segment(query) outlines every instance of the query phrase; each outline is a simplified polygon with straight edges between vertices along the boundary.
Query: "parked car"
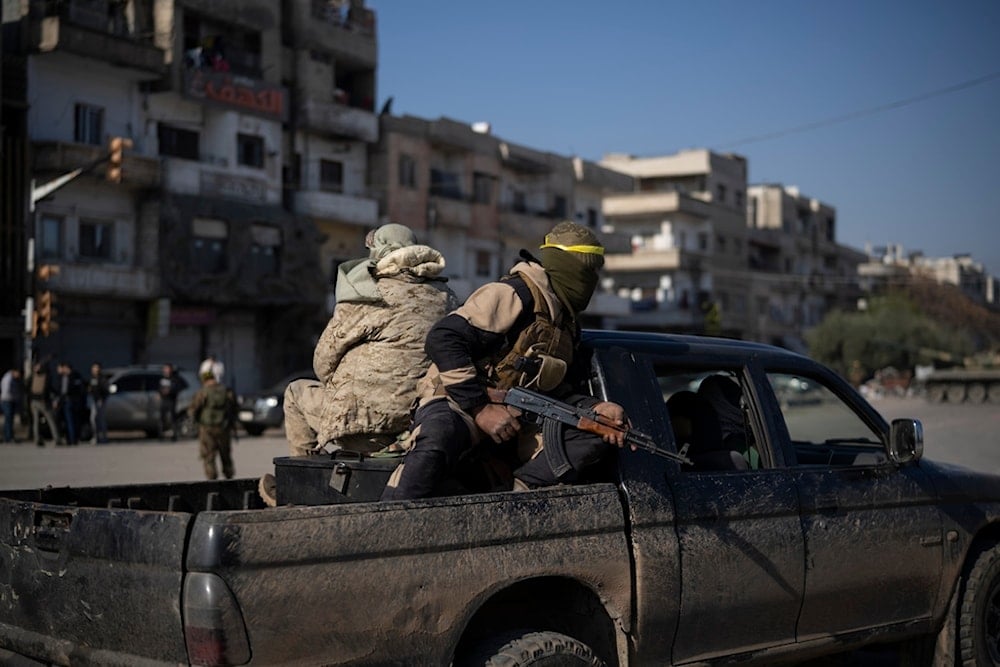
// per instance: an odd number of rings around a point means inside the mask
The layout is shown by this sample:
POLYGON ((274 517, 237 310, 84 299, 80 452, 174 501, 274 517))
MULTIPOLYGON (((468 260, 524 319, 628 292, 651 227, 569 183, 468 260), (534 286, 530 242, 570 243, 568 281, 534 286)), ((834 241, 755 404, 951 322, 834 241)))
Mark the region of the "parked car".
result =
MULTIPOLYGON (((149 437, 155 437, 159 435, 160 401, 158 384, 162 374, 162 365, 141 365, 107 369, 110 393, 106 402, 106 418, 109 431, 142 430, 149 437)), ((187 410, 200 384, 194 371, 179 369, 175 371, 182 386, 177 402, 178 437, 188 438, 196 435, 197 431, 192 419, 187 415, 187 410)))
POLYGON ((314 372, 310 369, 304 369, 288 375, 270 387, 257 392, 238 396, 238 420, 249 435, 254 436, 260 436, 266 428, 282 427, 284 417, 283 404, 284 392, 290 382, 299 379, 316 379, 314 372))

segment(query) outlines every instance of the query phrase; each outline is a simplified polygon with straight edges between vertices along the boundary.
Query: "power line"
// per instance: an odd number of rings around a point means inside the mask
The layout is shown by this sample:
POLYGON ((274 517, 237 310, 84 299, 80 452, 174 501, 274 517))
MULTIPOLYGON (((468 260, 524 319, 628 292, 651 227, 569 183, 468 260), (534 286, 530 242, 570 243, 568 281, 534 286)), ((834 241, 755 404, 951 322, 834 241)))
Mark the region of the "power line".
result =
POLYGON ((971 79, 942 88, 911 97, 825 119, 812 122, 782 130, 752 136, 742 139, 721 144, 718 149, 727 149, 752 143, 756 143, 789 135, 808 131, 891 110, 900 108, 983 84, 1000 77, 1000 70, 986 75, 971 79))

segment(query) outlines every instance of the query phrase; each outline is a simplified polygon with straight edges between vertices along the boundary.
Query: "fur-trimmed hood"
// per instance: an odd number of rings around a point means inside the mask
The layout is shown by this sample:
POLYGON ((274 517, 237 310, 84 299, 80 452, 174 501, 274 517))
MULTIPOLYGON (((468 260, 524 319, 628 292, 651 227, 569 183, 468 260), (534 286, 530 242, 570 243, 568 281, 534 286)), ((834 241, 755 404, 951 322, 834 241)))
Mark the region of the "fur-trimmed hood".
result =
POLYGON ((378 281, 384 279, 393 279, 417 282, 438 279, 445 267, 445 259, 439 251, 426 245, 412 245, 394 250, 376 262, 367 258, 345 262, 340 265, 336 284, 336 301, 341 302, 375 302, 383 299, 378 289, 378 281))

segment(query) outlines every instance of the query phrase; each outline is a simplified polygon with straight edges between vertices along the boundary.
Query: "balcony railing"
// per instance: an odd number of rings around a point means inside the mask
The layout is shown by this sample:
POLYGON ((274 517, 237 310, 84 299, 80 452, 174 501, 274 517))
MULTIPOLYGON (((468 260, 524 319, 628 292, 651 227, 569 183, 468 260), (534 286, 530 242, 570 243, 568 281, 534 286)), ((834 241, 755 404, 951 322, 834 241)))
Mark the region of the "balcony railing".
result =
POLYGON ((162 50, 153 46, 152 31, 143 31, 134 26, 119 8, 121 3, 110 3, 105 0, 74 0, 59 2, 52 0, 32 0, 29 10, 30 23, 29 42, 32 48, 42 52, 61 50, 83 57, 103 60, 124 68, 143 71, 159 77, 165 72, 165 58, 162 50))

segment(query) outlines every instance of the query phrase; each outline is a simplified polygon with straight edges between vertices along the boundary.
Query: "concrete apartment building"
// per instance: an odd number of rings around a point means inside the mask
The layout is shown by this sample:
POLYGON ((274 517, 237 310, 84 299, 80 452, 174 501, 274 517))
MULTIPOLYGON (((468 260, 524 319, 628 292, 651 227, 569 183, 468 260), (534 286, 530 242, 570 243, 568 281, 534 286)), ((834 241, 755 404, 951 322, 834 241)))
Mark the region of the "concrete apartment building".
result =
POLYGON ((832 206, 801 194, 797 187, 774 184, 761 184, 748 187, 747 224, 749 228, 750 302, 751 312, 750 335, 756 340, 780 345, 805 352, 804 332, 820 323, 826 313, 835 308, 853 309, 860 294, 857 275, 859 266, 864 260, 864 253, 836 243, 836 211, 832 206))
POLYGON ((603 214, 609 229, 630 239, 630 247, 607 257, 605 288, 631 301, 630 313, 608 320, 609 326, 621 329, 686 332, 710 332, 745 338, 750 328, 747 285, 748 275, 748 231, 746 223, 747 161, 741 156, 697 149, 666 156, 638 158, 626 155, 609 155, 599 163, 604 167, 625 173, 635 179, 635 191, 607 196, 603 201, 603 214))
POLYGON ((1000 308, 1000 286, 996 277, 989 274, 981 263, 977 262, 968 254, 960 254, 949 257, 930 258, 919 251, 907 252, 901 244, 889 244, 885 246, 867 246, 864 260, 858 268, 862 288, 867 293, 878 293, 894 287, 904 286, 915 279, 926 279, 960 288, 964 294, 977 303, 995 310, 1000 308))
MULTIPOLYGON (((445 118, 433 120, 382 115, 379 140, 370 159, 372 189, 379 192, 381 217, 408 225, 418 232, 419 239, 437 248, 445 255, 450 285, 461 298, 506 272, 517 261, 520 249, 535 250, 551 227, 560 220, 571 219, 594 229, 611 249, 625 250, 621 240, 603 233, 605 222, 599 202, 610 193, 631 191, 634 182, 629 176, 577 158, 561 156, 510 143, 492 135, 487 124, 468 124, 445 118)), ((596 294, 587 311, 588 323, 601 326, 604 318, 627 312, 627 303, 612 294, 596 294)))
POLYGON ((106 365, 170 361, 191 368, 210 351, 222 358, 239 389, 254 388, 311 361, 312 345, 323 325, 331 267, 319 263, 332 245, 355 257, 366 231, 377 223, 377 203, 367 193, 367 145, 378 137, 374 111, 376 58, 375 16, 362 2, 337 3, 302 0, 69 0, 60 3, 22 0, 19 17, 5 17, 5 36, 16 26, 24 61, 26 130, 31 142, 26 161, 34 178, 44 181, 107 157, 110 137, 130 138, 120 183, 109 182, 102 163, 38 203, 32 226, 37 261, 60 266, 49 286, 59 299, 59 331, 35 341, 38 353, 68 358, 81 368, 97 358, 106 365))
POLYGON ((772 343, 804 351, 803 333, 820 322, 828 311, 836 306, 852 307, 859 294, 856 273, 864 254, 836 243, 836 213, 833 207, 803 195, 794 187, 748 184, 746 158, 699 149, 658 157, 607 156, 600 164, 633 176, 637 180, 635 192, 604 197, 603 208, 607 223, 615 232, 629 235, 631 251, 608 256, 606 288, 630 299, 631 311, 627 316, 609 319, 608 324, 617 328, 719 334, 772 343))

